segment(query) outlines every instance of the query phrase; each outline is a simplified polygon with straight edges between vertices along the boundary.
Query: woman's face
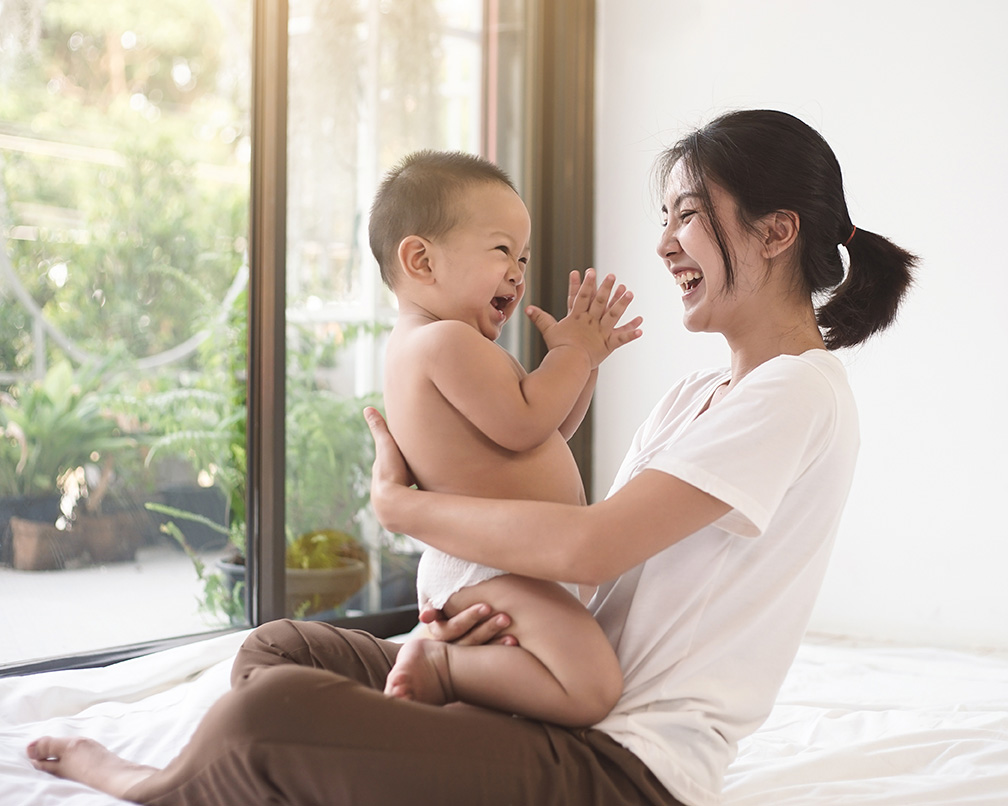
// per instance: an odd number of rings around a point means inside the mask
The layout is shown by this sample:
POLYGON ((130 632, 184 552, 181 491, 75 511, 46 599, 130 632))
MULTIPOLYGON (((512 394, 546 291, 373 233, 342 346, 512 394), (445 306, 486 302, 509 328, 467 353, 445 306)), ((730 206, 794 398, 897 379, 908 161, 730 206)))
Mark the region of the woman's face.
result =
POLYGON ((701 194, 679 161, 670 173, 662 205, 662 234, 657 247, 658 253, 682 291, 684 327, 693 332, 719 332, 728 335, 729 331, 744 324, 753 294, 760 286, 760 275, 766 270, 766 262, 761 257, 760 243, 754 234, 739 221, 737 204, 729 193, 711 181, 707 183, 709 195, 718 221, 733 259, 734 286, 728 289, 724 261, 711 225, 711 211, 705 209, 701 194))

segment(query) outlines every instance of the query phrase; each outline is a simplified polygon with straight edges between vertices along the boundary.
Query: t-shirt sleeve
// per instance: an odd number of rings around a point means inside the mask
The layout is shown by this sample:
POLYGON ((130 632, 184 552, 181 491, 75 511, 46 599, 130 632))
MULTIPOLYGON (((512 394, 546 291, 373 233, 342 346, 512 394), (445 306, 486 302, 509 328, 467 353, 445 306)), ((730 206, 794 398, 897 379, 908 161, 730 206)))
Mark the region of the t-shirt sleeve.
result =
POLYGON ((824 450, 835 427, 837 401, 831 384, 818 369, 798 359, 769 362, 752 371, 729 394, 686 427, 679 438, 653 457, 646 468, 670 473, 733 507, 716 525, 734 534, 754 538, 764 531, 788 489, 824 450))

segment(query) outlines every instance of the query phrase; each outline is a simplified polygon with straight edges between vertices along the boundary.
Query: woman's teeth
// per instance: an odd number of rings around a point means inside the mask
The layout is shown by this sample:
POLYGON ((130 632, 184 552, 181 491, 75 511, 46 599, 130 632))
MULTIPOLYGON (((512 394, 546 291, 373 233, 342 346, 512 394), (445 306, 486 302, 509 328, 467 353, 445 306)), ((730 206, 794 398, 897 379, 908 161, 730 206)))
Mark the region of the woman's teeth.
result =
POLYGON ((683 295, 694 289, 698 285, 702 278, 702 274, 695 271, 685 271, 676 275, 676 281, 681 287, 683 295))

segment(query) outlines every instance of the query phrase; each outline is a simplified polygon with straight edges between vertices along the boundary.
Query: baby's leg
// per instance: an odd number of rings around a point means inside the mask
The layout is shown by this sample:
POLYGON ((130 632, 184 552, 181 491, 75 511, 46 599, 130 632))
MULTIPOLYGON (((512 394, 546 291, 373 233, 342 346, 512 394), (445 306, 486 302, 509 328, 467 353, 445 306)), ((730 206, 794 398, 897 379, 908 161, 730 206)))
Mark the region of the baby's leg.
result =
POLYGON ((474 603, 487 602, 494 610, 507 613, 514 622, 510 631, 519 641, 519 647, 494 645, 462 646, 432 641, 412 641, 401 650, 386 683, 386 694, 437 704, 457 700, 564 725, 577 726, 594 724, 608 713, 622 692, 622 675, 614 653, 600 627, 578 600, 557 584, 514 575, 504 575, 454 593, 445 609, 448 616, 474 603))

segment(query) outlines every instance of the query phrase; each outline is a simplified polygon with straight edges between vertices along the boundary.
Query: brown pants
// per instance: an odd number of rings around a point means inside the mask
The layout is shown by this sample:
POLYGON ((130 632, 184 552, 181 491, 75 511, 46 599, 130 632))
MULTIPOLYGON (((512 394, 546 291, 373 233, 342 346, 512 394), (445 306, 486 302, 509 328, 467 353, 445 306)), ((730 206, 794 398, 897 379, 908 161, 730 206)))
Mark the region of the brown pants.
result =
POLYGON ((232 673, 232 688, 209 711, 182 752, 165 770, 157 772, 127 792, 128 800, 160 806, 256 806, 266 804, 337 806, 478 806, 486 805, 536 806, 681 806, 661 785, 639 759, 600 731, 567 729, 461 704, 438 707, 388 698, 381 692, 399 646, 362 632, 341 630, 319 622, 276 621, 256 629, 239 650, 232 673))

